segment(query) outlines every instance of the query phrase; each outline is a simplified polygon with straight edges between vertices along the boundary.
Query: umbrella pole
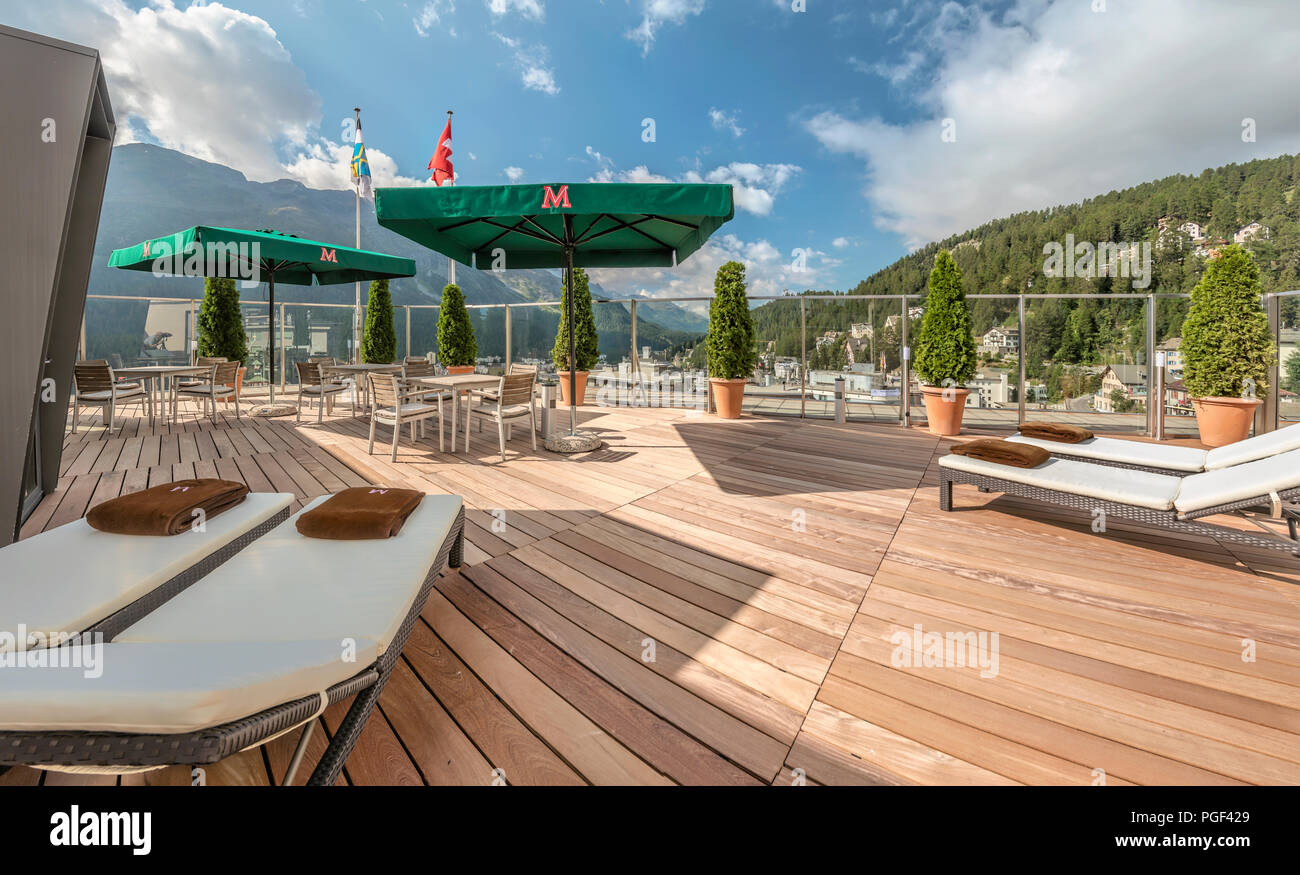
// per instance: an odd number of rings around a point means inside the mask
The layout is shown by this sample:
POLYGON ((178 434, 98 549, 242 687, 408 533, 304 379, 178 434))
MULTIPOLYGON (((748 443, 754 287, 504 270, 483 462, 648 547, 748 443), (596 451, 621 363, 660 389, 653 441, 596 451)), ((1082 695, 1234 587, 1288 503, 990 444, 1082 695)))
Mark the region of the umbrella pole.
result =
POLYGON ((268 274, 268 340, 269 344, 268 369, 269 404, 274 404, 274 390, 275 386, 274 373, 275 348, 274 311, 274 271, 268 274))
POLYGON ((568 396, 570 404, 570 436, 576 436, 576 350, 573 251, 571 247, 565 246, 565 280, 568 292, 567 298, 568 302, 567 312, 569 351, 569 387, 568 396))

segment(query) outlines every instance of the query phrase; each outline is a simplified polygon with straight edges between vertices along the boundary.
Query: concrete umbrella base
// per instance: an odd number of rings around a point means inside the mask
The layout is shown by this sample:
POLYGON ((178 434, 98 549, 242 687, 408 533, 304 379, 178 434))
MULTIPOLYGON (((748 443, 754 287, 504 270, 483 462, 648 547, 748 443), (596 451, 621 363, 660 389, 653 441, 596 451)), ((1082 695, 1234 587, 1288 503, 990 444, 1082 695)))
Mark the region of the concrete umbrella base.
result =
POLYGON ((254 407, 249 410, 249 415, 256 417, 276 417, 289 415, 293 415, 297 409, 294 405, 278 403, 271 404, 262 404, 254 407))
POLYGON ((564 454, 572 454, 593 451, 603 447, 603 440, 595 434, 580 432, 573 435, 557 435, 545 441, 544 446, 547 451, 564 454))

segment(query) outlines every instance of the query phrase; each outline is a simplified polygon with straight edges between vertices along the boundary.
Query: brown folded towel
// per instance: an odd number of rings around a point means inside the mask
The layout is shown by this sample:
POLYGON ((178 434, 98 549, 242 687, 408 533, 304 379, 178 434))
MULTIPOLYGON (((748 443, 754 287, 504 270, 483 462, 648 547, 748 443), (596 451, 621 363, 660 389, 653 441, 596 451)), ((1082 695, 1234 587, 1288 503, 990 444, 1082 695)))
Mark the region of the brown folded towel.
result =
POLYGON ((211 478, 182 480, 160 485, 103 502, 86 513, 87 523, 98 530, 112 533, 136 535, 175 535, 189 530, 195 521, 194 510, 202 509, 206 520, 243 501, 249 490, 244 483, 211 478))
POLYGON ((1072 425, 1044 422, 1024 422, 1019 429, 1021 435, 1037 439, 1075 444, 1093 438, 1094 434, 1089 430, 1072 425))
POLYGON ((341 540, 379 539, 395 536, 400 531, 406 519, 416 509, 425 494, 417 490, 380 487, 352 487, 337 493, 314 509, 300 515, 295 523, 299 532, 308 537, 341 540))
POLYGON ((1050 453, 1044 449, 1033 445, 989 438, 983 438, 956 444, 951 448, 951 453, 1009 466, 1023 468, 1034 468, 1050 459, 1050 453))

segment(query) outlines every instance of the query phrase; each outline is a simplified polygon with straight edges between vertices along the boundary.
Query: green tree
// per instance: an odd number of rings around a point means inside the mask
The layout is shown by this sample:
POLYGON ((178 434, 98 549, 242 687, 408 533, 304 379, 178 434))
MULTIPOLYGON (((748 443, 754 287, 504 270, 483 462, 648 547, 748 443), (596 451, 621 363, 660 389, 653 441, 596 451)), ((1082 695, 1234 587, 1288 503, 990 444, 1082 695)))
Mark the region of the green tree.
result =
POLYGON ((754 324, 746 295, 745 268, 740 262, 730 261, 719 267, 715 277, 714 297, 710 304, 709 330, 706 338, 708 373, 714 379, 746 379, 752 374, 756 360, 754 324))
POLYGON ((1260 299, 1259 272, 1250 254, 1236 244, 1224 248, 1220 257, 1211 261, 1201 280, 1193 290, 1190 309, 1182 327, 1185 384, 1192 397, 1244 397, 1254 392, 1262 393, 1266 387, 1269 372, 1276 360, 1276 349, 1260 299))
POLYGON ((455 284, 449 284, 444 288, 440 303, 437 327, 438 357, 441 364, 447 367, 457 367, 473 365, 477 358, 477 341, 460 287, 455 284))
POLYGON ((929 289, 919 335, 915 368, 921 380, 932 386, 955 384, 963 385, 973 377, 977 364, 970 314, 962 284, 961 272, 946 249, 937 254, 929 280, 929 289))
MULTIPOLYGON (((574 268, 573 273, 573 284, 574 348, 577 364, 576 371, 590 371, 599 361, 599 339, 596 329, 588 277, 583 268, 574 268)), ((561 295, 561 314, 552 351, 552 361, 557 371, 569 371, 569 334, 567 317, 570 298, 570 291, 566 283, 561 295)))
POLYGON ((1286 360, 1285 370, 1284 387, 1290 391, 1300 393, 1300 353, 1293 352, 1286 360))
POLYGON ((394 326, 394 312, 387 278, 371 281, 362 338, 361 360, 367 363, 392 363, 396 356, 396 338, 394 326))
POLYGON ((231 361, 244 362, 248 355, 247 342, 239 301, 239 293, 234 279, 210 277, 205 279, 204 294, 198 318, 198 355, 204 357, 223 357, 231 361))

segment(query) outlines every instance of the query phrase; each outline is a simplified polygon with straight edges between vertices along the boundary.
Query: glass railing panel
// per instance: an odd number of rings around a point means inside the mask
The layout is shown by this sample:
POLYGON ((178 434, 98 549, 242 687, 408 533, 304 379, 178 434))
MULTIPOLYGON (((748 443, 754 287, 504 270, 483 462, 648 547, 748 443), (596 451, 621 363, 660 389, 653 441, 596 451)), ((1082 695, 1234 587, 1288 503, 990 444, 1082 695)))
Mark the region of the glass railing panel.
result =
MULTIPOLYGON (((975 345, 977 361, 976 374, 965 386, 970 390, 963 416, 963 423, 976 427, 1015 428, 1019 421, 1019 353, 1018 298, 1014 296, 972 297, 968 298, 971 317, 972 341, 975 345)), ((921 318, 916 318, 912 325, 911 347, 917 348, 920 342, 921 318)), ((924 298, 918 298, 908 303, 914 315, 921 315, 917 309, 923 304, 924 298)))
POLYGON ((108 299, 87 299, 84 322, 85 336, 81 356, 89 360, 107 360, 112 367, 126 367, 154 363, 160 353, 180 351, 183 357, 189 327, 178 329, 172 324, 167 336, 152 340, 153 333, 146 332, 146 324, 153 324, 156 329, 156 321, 150 318, 154 310, 148 301, 106 298, 108 299), (162 350, 156 348, 159 341, 168 349, 162 350))
POLYGON ((1300 291, 1279 296, 1278 307, 1278 322, 1276 339, 1278 347, 1278 384, 1279 388, 1278 413, 1279 425, 1300 422, 1300 291))
POLYGON ((555 371, 552 360, 552 352, 559 320, 559 306, 512 306, 510 310, 511 328, 511 361, 538 367, 539 379, 549 379, 554 377, 555 371))
POLYGON ((1196 437, 1198 433, 1191 399, 1183 383, 1182 325, 1187 314, 1190 302, 1186 297, 1158 297, 1154 298, 1156 310, 1155 327, 1155 365, 1160 367, 1164 386, 1163 413, 1165 434, 1169 437, 1196 437))
POLYGON ((705 340, 708 324, 707 302, 659 302, 637 301, 635 350, 624 350, 616 367, 620 385, 624 388, 628 402, 636 405, 704 410, 708 397, 705 340))
POLYGON ((403 356, 428 357, 432 354, 436 360, 437 348, 437 325, 439 310, 438 306, 413 306, 409 308, 410 316, 410 344, 403 356))
POLYGON ((1099 296, 1087 298, 1030 297, 1026 298, 1026 334, 1024 345, 1026 357, 1026 418, 1075 423, 1100 431, 1144 431, 1146 427, 1148 364, 1146 357, 1146 297, 1099 296))
MULTIPOLYGON (((753 377, 745 389, 744 410, 750 413, 799 416, 801 411, 801 379, 803 373, 800 302, 795 296, 779 300, 759 302, 750 310, 755 329, 756 351, 758 363, 753 377)), ((708 361, 702 354, 701 360, 708 361)))
POLYGON ((476 370, 481 373, 496 374, 504 374, 506 365, 505 310, 503 306, 470 307, 468 311, 477 342, 478 354, 476 361, 476 370))

